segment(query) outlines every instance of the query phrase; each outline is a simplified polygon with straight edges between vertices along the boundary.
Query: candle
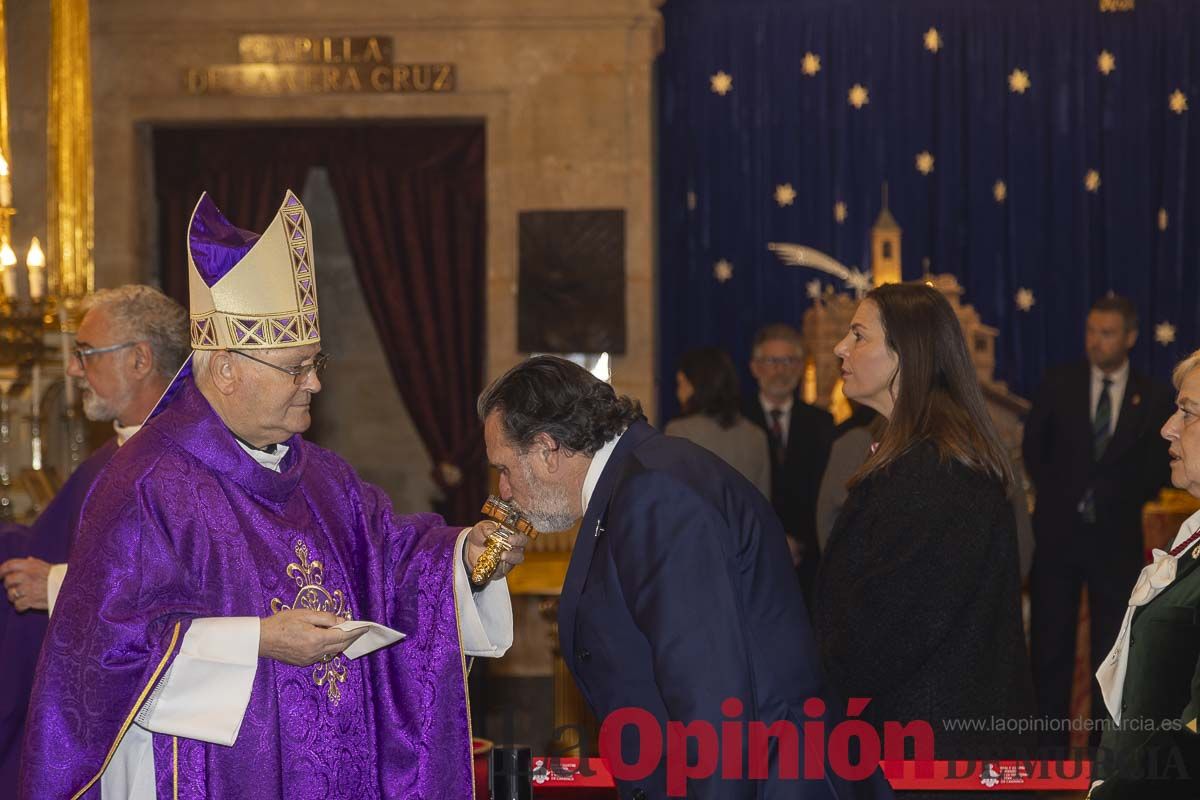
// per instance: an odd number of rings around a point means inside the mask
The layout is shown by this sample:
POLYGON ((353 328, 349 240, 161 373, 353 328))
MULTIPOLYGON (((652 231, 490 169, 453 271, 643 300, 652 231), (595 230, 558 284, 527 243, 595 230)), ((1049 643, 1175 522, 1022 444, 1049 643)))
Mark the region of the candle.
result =
POLYGON ((66 405, 69 411, 74 407, 75 399, 75 384, 69 370, 72 357, 70 344, 66 311, 65 307, 60 306, 58 313, 60 332, 60 353, 64 378, 64 385, 66 405))
POLYGON ((16 301, 17 297, 16 273, 13 268, 17 262, 16 256, 8 242, 4 240, 0 245, 0 268, 3 272, 3 278, 5 293, 10 302, 16 301))
POLYGON ((32 367, 31 390, 31 416, 36 422, 39 418, 41 387, 41 377, 40 364, 35 362, 32 367))
POLYGON ((28 266, 28 275, 30 299, 35 302, 41 300, 45 293, 45 273, 44 269, 32 266, 28 266))
POLYGON ((45 257, 36 235, 32 240, 27 256, 26 262, 28 273, 31 299, 35 302, 39 301, 45 294, 46 283, 45 268, 45 257))
POLYGON ((35 470, 42 470, 42 443, 40 425, 41 373, 39 363, 35 362, 32 369, 31 390, 31 428, 32 452, 31 467, 35 470))
POLYGON ((12 194, 8 163, 2 152, 0 154, 0 206, 7 207, 11 207, 12 203, 12 194))

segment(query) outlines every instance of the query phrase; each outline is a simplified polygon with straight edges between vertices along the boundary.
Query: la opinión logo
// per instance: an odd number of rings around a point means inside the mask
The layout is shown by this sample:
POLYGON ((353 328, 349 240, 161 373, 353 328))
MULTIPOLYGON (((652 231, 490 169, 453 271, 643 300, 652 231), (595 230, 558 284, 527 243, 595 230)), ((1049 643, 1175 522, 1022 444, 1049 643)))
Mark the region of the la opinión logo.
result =
POLYGON ((933 777, 934 737, 932 726, 926 721, 884 722, 882 739, 874 726, 860 718, 871 700, 855 697, 847 703, 847 718, 827 729, 825 701, 812 697, 803 704, 804 719, 799 726, 787 719, 769 723, 743 720, 744 704, 737 698, 726 698, 719 707, 725 719, 717 726, 707 720, 667 721, 664 741, 663 727, 655 716, 643 708, 623 707, 606 716, 599 731, 599 751, 617 781, 637 782, 657 771, 665 756, 667 796, 684 798, 688 780, 707 779, 719 773, 723 780, 762 780, 770 776, 772 750, 776 753, 776 772, 781 780, 817 780, 825 778, 828 770, 848 781, 866 781, 882 763, 885 775, 891 778, 901 771, 907 743, 911 742, 919 777, 933 777), (636 761, 626 763, 621 747, 622 734, 630 726, 637 730, 640 744, 636 761), (689 749, 696 755, 689 760, 689 749))

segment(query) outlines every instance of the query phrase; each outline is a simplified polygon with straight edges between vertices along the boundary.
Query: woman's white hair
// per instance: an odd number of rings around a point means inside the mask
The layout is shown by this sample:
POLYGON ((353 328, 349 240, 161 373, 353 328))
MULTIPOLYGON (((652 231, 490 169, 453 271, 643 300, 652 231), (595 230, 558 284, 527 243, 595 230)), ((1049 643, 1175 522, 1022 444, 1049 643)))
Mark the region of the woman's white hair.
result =
POLYGON ((1200 350, 1196 350, 1181 361, 1174 369, 1172 373, 1172 378, 1173 384, 1176 390, 1180 389, 1182 383, 1190 372, 1200 365, 1200 350))

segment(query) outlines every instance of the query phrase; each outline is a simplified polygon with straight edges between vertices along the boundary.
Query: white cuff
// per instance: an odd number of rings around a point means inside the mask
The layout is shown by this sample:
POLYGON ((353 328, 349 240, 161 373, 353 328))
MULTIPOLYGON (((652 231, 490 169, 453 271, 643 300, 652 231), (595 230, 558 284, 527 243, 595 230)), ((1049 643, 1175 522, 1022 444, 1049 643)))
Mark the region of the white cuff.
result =
POLYGON ((48 615, 52 615, 60 591, 67 572, 68 565, 64 563, 60 564, 54 564, 50 566, 47 578, 47 595, 48 615))
POLYGON ((150 731, 229 746, 235 742, 249 702, 257 668, 261 621, 256 617, 216 617, 194 619, 168 672, 138 715, 137 722, 150 731))
POLYGON ((506 579, 502 578, 491 580, 481 591, 473 591, 465 565, 463 555, 469 529, 464 529, 457 541, 456 547, 454 587, 462 649, 464 656, 497 657, 503 656, 513 643, 513 624, 512 609, 506 579))

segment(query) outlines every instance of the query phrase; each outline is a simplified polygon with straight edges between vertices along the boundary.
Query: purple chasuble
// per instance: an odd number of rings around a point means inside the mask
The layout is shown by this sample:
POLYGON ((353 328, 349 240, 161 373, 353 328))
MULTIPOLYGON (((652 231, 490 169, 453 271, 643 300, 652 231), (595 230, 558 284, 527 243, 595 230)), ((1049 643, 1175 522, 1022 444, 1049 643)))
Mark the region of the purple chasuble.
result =
POLYGON ((469 798, 472 794, 472 764, 464 666, 459 640, 453 584, 456 529, 434 515, 397 516, 381 490, 363 482, 338 456, 293 436, 279 475, 257 464, 239 445, 189 379, 174 400, 117 453, 86 505, 76 547, 43 647, 30 710, 21 780, 21 798, 99 798, 99 776, 139 708, 171 665, 192 618, 269 615, 278 607, 315 607, 385 624, 409 635, 404 641, 359 659, 298 667, 260 658, 245 718, 232 748, 154 733, 158 796, 186 798, 349 798, 469 798))
MULTIPOLYGON (((26 714, 39 650, 47 625, 48 617, 44 611, 17 612, 6 599, 0 598, 0 689, 0 798, 11 798, 17 795, 19 761, 26 714)), ((12 525, 0 526, 0 562, 13 558, 34 557, 53 564, 65 562, 77 528, 80 510, 95 479, 118 448, 114 437, 80 464, 48 505, 30 527, 12 525)))

